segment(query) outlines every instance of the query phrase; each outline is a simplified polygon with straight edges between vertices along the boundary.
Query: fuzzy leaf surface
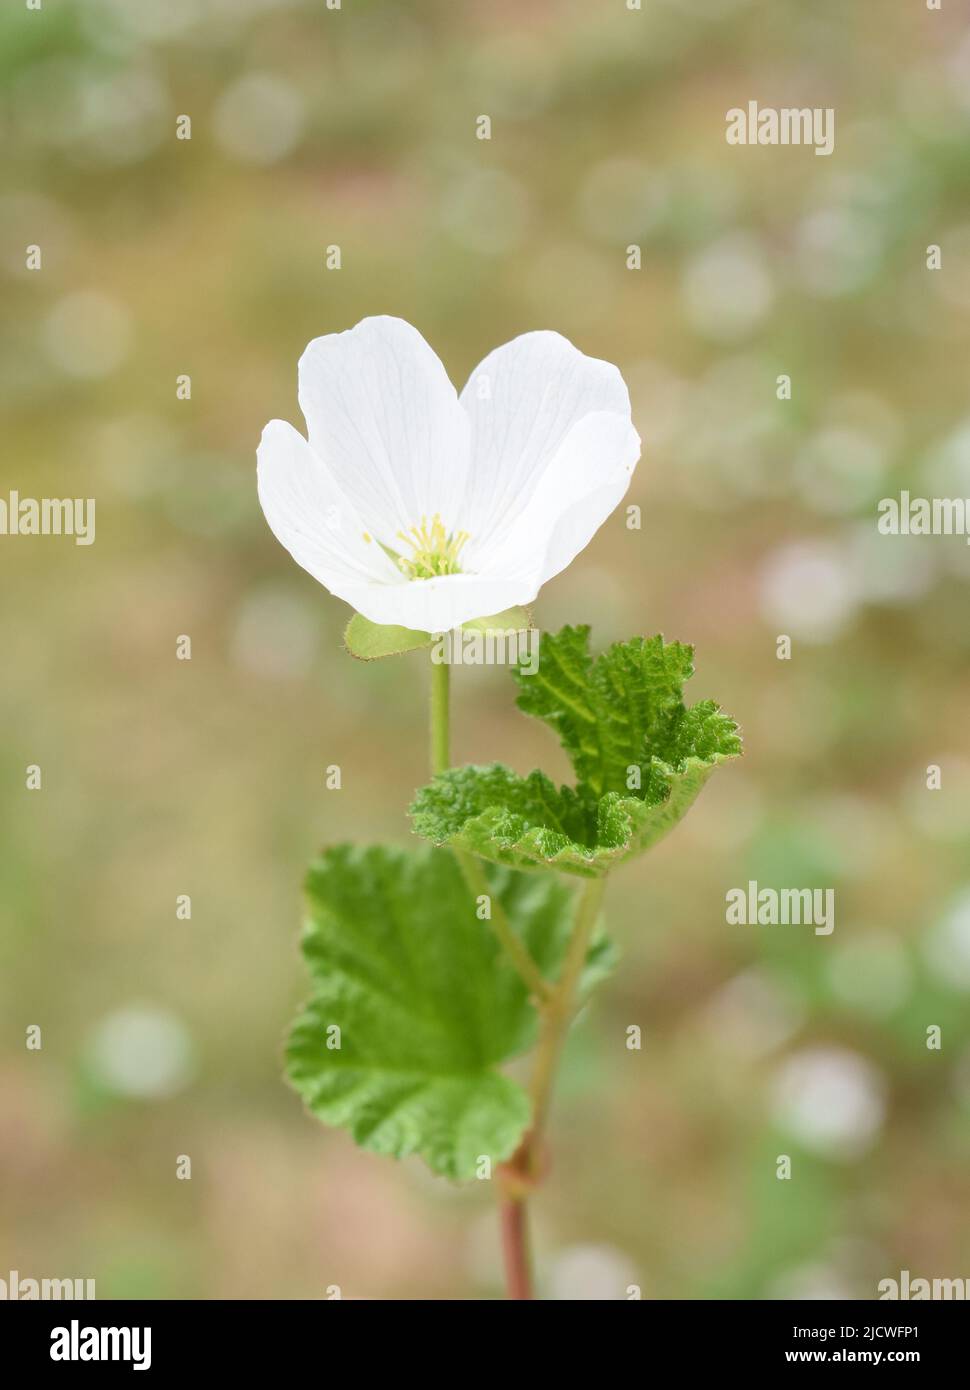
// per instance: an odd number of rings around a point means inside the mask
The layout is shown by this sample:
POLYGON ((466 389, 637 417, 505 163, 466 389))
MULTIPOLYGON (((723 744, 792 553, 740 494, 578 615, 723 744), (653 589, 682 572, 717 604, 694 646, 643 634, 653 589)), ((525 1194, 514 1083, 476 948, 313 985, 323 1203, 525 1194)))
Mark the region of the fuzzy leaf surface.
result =
MULTIPOLYGON (((452 854, 444 850, 340 847, 324 852, 312 866, 307 881, 307 917, 302 949, 313 981, 313 996, 293 1026, 287 1049, 287 1074, 311 1111, 325 1123, 347 1128, 360 1146, 397 1157, 419 1153, 434 1171, 454 1179, 473 1178, 481 1155, 496 1163, 511 1156, 530 1120, 529 1100, 519 1085, 496 1069, 502 1062, 530 1048, 535 1038, 536 1014, 518 974, 506 960, 487 921, 476 916, 477 905, 452 854), (328 1046, 328 1028, 339 1027, 340 1048, 328 1046)), ((570 893, 559 883, 498 869, 490 871, 490 887, 542 971, 553 976, 561 960, 571 923, 570 893)), ((591 971, 602 959, 602 945, 589 961, 591 971)))
POLYGON ((416 832, 437 844, 452 844, 494 862, 520 868, 555 868, 592 878, 651 847, 682 819, 716 766, 742 751, 737 725, 710 699, 686 708, 682 696, 683 685, 693 672, 693 648, 657 637, 615 644, 595 660, 590 656, 588 627, 569 627, 542 637, 538 668, 532 675, 518 668, 519 707, 550 725, 559 737, 577 773, 575 787, 557 786, 539 770, 523 777, 500 764, 460 767, 443 772, 417 794, 410 811, 416 832))

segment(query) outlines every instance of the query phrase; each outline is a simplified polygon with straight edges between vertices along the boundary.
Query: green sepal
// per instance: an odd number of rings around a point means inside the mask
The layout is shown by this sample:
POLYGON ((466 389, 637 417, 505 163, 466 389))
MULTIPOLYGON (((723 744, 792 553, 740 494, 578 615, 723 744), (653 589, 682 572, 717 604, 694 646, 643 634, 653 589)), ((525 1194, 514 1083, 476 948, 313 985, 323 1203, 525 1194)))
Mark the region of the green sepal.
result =
POLYGON ((531 612, 523 607, 513 607, 494 615, 469 620, 461 625, 463 630, 479 631, 485 633, 494 632, 522 631, 531 629, 533 625, 531 612))
POLYGON ((430 633, 393 625, 377 625, 356 612, 348 623, 344 633, 344 646, 351 656, 361 660, 368 661, 401 654, 429 646, 432 639, 430 633))
MULTIPOLYGON (((434 636, 429 632, 410 629, 395 625, 380 625, 372 622, 359 613, 355 613, 348 623, 344 633, 344 646, 350 655, 360 660, 369 661, 402 654, 430 646, 434 636)), ((506 610, 498 614, 470 620, 462 625, 462 629, 486 633, 525 630, 531 627, 531 616, 527 610, 519 607, 506 610)))

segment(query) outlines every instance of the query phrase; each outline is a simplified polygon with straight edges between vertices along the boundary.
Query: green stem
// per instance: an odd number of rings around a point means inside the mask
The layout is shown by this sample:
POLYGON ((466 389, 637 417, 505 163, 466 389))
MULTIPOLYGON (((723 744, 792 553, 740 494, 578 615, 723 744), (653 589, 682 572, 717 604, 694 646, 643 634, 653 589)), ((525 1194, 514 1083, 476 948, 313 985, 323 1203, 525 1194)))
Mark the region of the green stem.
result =
POLYGON ((431 670, 430 732, 432 774, 436 775, 450 767, 450 669, 447 662, 435 663, 432 659, 431 670))
POLYGON ((552 992, 537 965, 521 940, 512 929, 501 903, 493 896, 481 861, 473 854, 460 850, 455 850, 456 856, 468 886, 474 896, 489 898, 492 926, 502 946, 532 995, 540 1002, 547 1000, 552 992))
MULTIPOLYGON (((580 979, 601 907, 605 883, 602 878, 589 880, 580 896, 576 916, 559 979, 553 987, 546 980, 519 937, 513 931, 500 903, 492 897, 481 860, 464 850, 455 854, 471 892, 476 896, 489 896, 493 927, 500 942, 529 989, 540 1012, 541 1024, 531 1088, 533 1123, 517 1153, 499 1171, 498 1192, 508 1293, 511 1299, 532 1299, 531 1264, 527 1224, 527 1198, 541 1176, 544 1139, 553 1087, 563 1047, 575 1011, 580 979)), ((447 662, 432 663, 430 717, 432 774, 437 775, 450 767, 450 672, 447 662)))
POLYGON ((543 1177, 544 1138, 555 1077, 568 1031, 574 1016, 582 972, 602 903, 605 880, 595 879, 588 882, 580 897, 575 921, 561 975, 551 995, 540 1007, 542 1022, 531 1087, 533 1124, 515 1155, 500 1171, 499 1204, 508 1293, 509 1299, 532 1299, 532 1293, 527 1214, 527 1198, 543 1177))
MULTIPOLYGON (((501 904, 491 891, 481 861, 468 851, 455 850, 456 857, 470 891, 476 897, 488 897, 492 926, 500 943, 532 995, 539 1001, 545 1000, 551 991, 531 955, 511 927, 501 904)), ((430 717, 432 773, 436 775, 450 767, 450 668, 447 662, 436 663, 432 660, 430 717)))
POLYGON ((533 1124, 527 1140, 526 1170, 535 1179, 541 1171, 544 1136, 555 1078, 565 1040, 575 1012, 579 984, 594 929, 601 909, 605 886, 605 878, 589 879, 580 896, 574 925, 560 976, 542 1011, 542 1024, 535 1059, 531 1088, 533 1107, 533 1124))

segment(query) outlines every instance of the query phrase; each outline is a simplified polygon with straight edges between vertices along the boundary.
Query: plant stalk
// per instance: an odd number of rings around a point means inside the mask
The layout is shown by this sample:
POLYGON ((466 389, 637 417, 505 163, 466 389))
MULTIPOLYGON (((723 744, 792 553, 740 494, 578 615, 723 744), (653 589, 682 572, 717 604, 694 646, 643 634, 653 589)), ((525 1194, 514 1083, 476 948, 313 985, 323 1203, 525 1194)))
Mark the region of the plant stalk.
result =
MULTIPOLYGON (((544 1001, 550 994, 549 986, 523 943, 511 928, 501 903, 492 894, 482 865, 476 856, 466 851, 455 850, 456 857, 470 891, 477 898, 486 896, 489 900, 492 926, 503 948, 522 978, 531 995, 538 1001, 544 1001)), ((445 662, 431 662, 431 774, 436 775, 450 767, 450 666, 445 662)))
MULTIPOLYGON (((491 898, 484 870, 476 855, 461 850, 455 854, 472 894, 490 897, 493 929, 529 989, 541 1019, 531 1090, 534 1121, 515 1156, 497 1170, 497 1190, 508 1299, 529 1301, 533 1298, 527 1198, 542 1176, 545 1132, 554 1082, 563 1047, 575 1010, 582 972, 601 906, 605 884, 603 879, 589 879, 580 897, 575 920, 559 979, 551 986, 509 923, 500 902, 491 898)), ((447 662, 432 663, 430 713, 431 768, 434 776, 450 768, 450 671, 447 662)))
POLYGON ((551 998, 551 989, 528 950, 510 926, 502 905, 492 893, 481 862, 474 854, 460 850, 454 850, 469 889, 476 898, 488 897, 490 905, 491 924, 500 943, 537 1004, 551 998))
POLYGON ((541 1011, 542 1020, 531 1085, 533 1121, 526 1143, 525 1171, 536 1181, 541 1174, 545 1131, 555 1078, 567 1034, 576 1011, 579 983, 603 900, 605 878, 589 879, 580 896, 575 920, 560 977, 541 1011))
POLYGON ((528 1229, 528 1214, 525 1194, 520 1195, 499 1189, 499 1213, 507 1294, 509 1301, 528 1301, 533 1300, 531 1248, 528 1229))
POLYGON ((450 668, 446 662, 435 663, 432 659, 431 666, 430 736, 432 776, 450 768, 450 668))

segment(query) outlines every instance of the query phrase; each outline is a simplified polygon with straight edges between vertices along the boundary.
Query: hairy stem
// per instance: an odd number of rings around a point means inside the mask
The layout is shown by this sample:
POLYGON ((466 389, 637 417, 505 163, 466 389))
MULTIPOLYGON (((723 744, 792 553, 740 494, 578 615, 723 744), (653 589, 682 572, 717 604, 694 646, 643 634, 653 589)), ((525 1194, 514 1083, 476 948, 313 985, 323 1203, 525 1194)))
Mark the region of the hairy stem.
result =
MULTIPOLYGON (((531 1252, 528 1233, 527 1198, 541 1177, 545 1133, 554 1082, 565 1039, 574 1014, 581 975, 602 903, 604 879, 590 879, 580 895, 574 924, 560 976, 553 987, 547 982, 523 943, 511 927, 500 903, 492 897, 482 863, 474 854, 456 850, 456 856, 470 890, 476 896, 489 896, 492 914, 491 923, 500 942, 526 984, 540 1012, 541 1024, 531 1088, 533 1124, 516 1154, 497 1171, 497 1187, 507 1291, 510 1300, 532 1300, 531 1252)), ((432 663, 430 728, 432 774, 438 774, 450 767, 450 671, 447 662, 432 663)))
POLYGON ((446 770, 450 765, 450 668, 446 662, 431 662, 430 728, 431 768, 433 776, 446 770))
POLYGON ((516 1301, 533 1300, 531 1265, 531 1252, 528 1228, 528 1214, 525 1196, 511 1191, 503 1191, 500 1187, 499 1212, 507 1293, 509 1300, 516 1301))
MULTIPOLYGON (((508 1298, 514 1300, 532 1299, 531 1260, 524 1195, 515 1178, 514 1161, 499 1168, 496 1184, 508 1298)), ((434 776, 450 767, 450 668, 446 662, 431 662, 430 729, 431 769, 434 776)), ((500 903, 494 900, 491 904, 493 926, 501 943, 537 1000, 545 999, 549 987, 525 947, 511 929, 500 903)), ((476 857, 463 851, 455 855, 473 895, 491 897, 483 867, 476 857)))
POLYGON ((542 1024, 535 1059, 531 1088, 533 1107, 533 1123, 527 1142, 527 1161, 523 1167, 535 1180, 541 1173, 544 1136, 555 1078, 564 1043, 575 1012, 578 988, 593 932, 601 909, 605 885, 604 878, 589 879, 579 898, 577 912, 562 971, 553 991, 541 1010, 542 1024))
POLYGON ((562 971, 556 985, 540 1006, 541 1026, 531 1085, 532 1125, 517 1153, 500 1171, 500 1214, 508 1295, 510 1299, 532 1299, 527 1222, 527 1197, 543 1178, 545 1133, 555 1078, 567 1034, 575 1012, 581 976, 602 903, 605 880, 589 880, 579 899, 577 912, 562 971))
POLYGON ((546 1001, 551 995, 551 989, 529 952, 511 927, 501 903, 492 895, 482 863, 476 856, 465 851, 455 850, 456 856, 468 886, 475 897, 489 897, 492 926, 503 948, 537 1002, 546 1001))
MULTIPOLYGON (((511 928, 501 903, 492 894, 481 862, 475 855, 456 849, 455 854, 472 896, 489 898, 492 926, 500 943, 532 995, 540 1002, 550 995, 550 989, 537 965, 520 939, 511 928)), ((434 775, 450 767, 450 666, 445 662, 431 663, 431 767, 434 775)))

